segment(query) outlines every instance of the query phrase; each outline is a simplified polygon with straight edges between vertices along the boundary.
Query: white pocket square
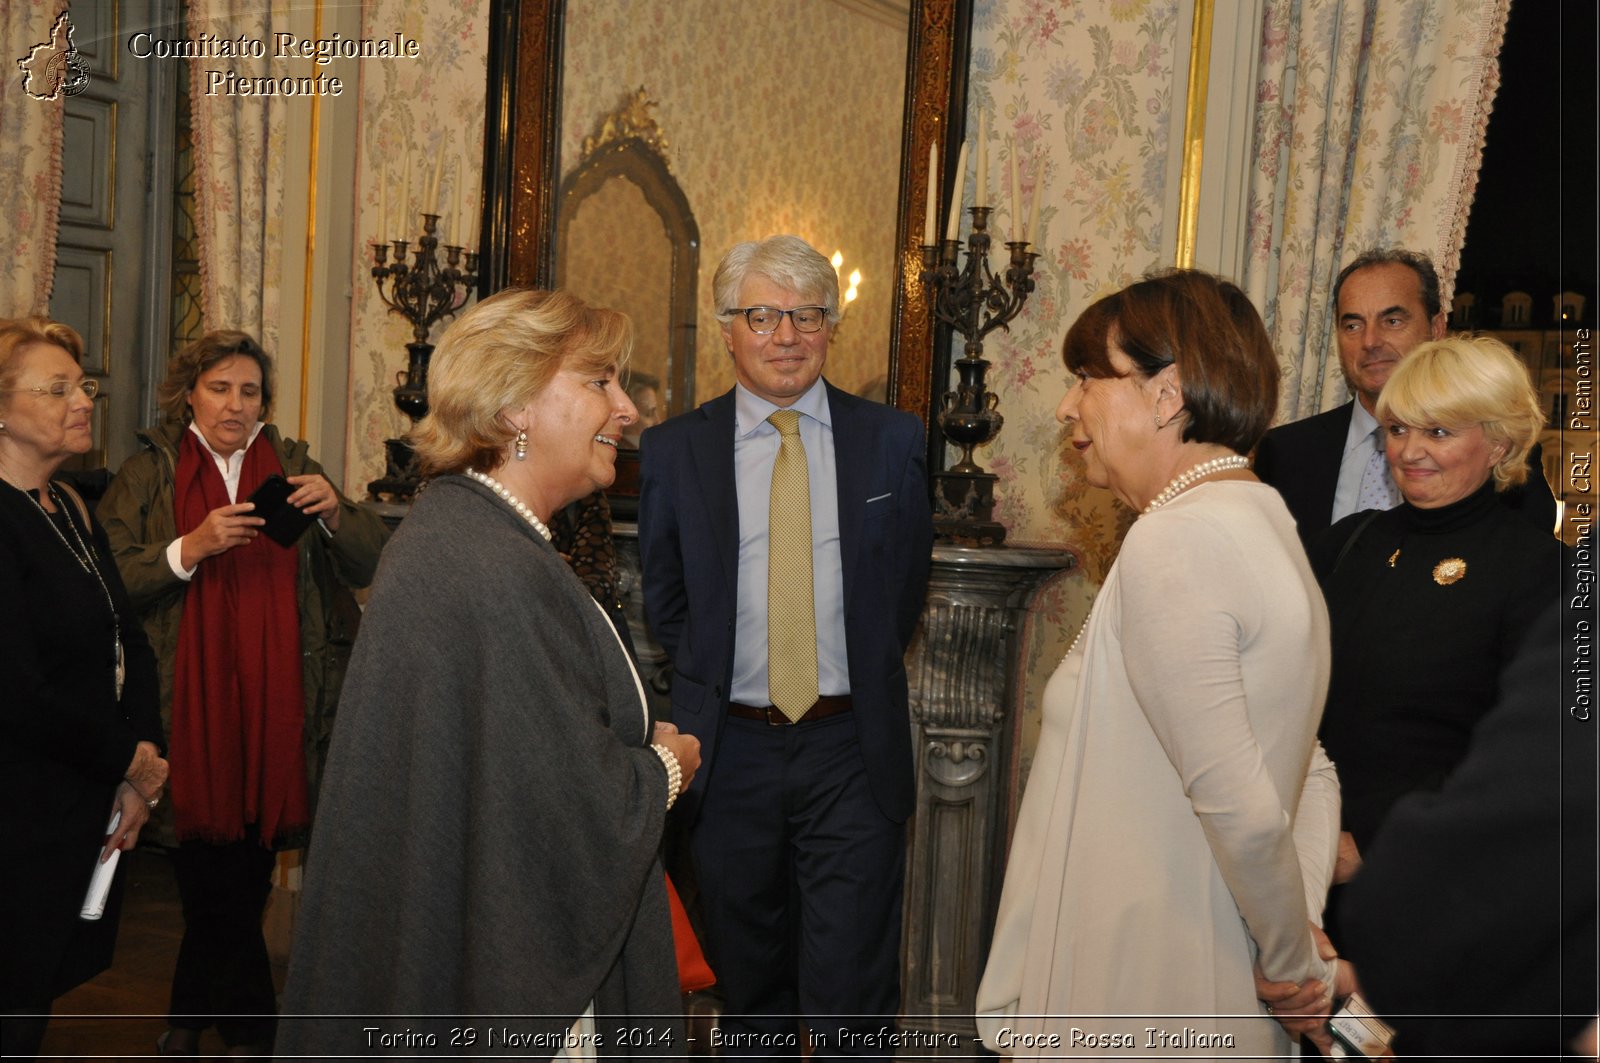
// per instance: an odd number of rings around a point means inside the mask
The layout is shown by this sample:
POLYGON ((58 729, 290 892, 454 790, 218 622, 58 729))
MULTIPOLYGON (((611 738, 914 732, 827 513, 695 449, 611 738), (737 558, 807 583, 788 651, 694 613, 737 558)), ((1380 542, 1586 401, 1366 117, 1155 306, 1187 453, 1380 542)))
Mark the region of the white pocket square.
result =
POLYGON ((865 500, 865 504, 869 504, 892 497, 893 492, 888 492, 865 500))

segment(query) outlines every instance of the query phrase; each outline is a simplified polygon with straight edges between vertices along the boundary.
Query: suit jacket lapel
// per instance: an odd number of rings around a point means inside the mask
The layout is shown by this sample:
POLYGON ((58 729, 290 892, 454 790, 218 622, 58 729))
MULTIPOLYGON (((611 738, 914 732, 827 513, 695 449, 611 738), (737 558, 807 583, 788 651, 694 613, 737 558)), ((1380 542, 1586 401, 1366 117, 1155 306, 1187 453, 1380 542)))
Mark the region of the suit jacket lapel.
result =
POLYGON ((1324 424, 1325 442, 1310 455, 1320 465, 1315 474, 1319 483, 1318 498, 1326 498, 1326 508, 1322 515, 1325 525, 1331 525, 1335 496, 1344 455, 1344 449, 1353 418, 1354 405, 1354 400, 1343 407, 1340 416, 1326 418, 1324 424))
POLYGON ((736 587, 739 541, 738 510, 733 449, 735 426, 734 392, 730 391, 704 404, 700 409, 702 420, 695 426, 690 445, 696 476, 706 508, 708 521, 715 537, 714 552, 721 562, 730 592, 736 587))
POLYGON ((852 415, 853 397, 826 383, 832 424, 838 506, 841 562, 844 602, 850 601, 857 570, 866 491, 876 455, 872 453, 871 442, 860 419, 852 415))

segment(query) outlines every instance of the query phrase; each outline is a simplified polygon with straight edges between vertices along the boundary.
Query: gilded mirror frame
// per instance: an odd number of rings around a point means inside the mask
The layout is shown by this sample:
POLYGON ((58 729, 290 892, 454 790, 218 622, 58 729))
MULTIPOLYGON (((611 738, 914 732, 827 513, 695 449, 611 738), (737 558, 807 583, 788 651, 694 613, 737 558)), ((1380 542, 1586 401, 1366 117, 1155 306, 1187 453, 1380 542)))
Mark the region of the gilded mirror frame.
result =
MULTIPOLYGON (((549 287, 554 279, 556 213, 564 0, 491 0, 484 174, 480 297, 509 285, 549 287)), ((935 146, 941 159, 939 203, 947 202, 956 152, 964 135, 968 57, 973 0, 911 0, 895 246, 898 265, 887 364, 889 401, 932 424, 934 398, 948 373, 949 330, 935 331, 920 277, 922 222, 927 192, 929 147, 935 146)), ((930 432, 930 456, 940 468, 943 444, 930 432)))
MULTIPOLYGON (((566 178, 560 191, 553 276, 560 280, 560 263, 566 260, 571 226, 578 205, 612 179, 621 177, 634 185, 660 220, 666 239, 672 248, 668 298, 670 318, 665 324, 668 332, 665 375, 667 416, 687 411, 694 394, 697 295, 700 235, 688 202, 662 155, 637 136, 608 141, 590 152, 566 178)), ((663 324, 635 321, 635 335, 663 324)))

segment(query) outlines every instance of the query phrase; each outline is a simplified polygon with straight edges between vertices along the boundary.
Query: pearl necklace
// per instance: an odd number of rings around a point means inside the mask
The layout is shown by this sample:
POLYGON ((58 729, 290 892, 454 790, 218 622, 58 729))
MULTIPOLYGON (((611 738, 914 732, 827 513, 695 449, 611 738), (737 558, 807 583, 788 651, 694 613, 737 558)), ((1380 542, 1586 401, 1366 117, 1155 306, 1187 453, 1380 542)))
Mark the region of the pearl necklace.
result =
POLYGON ((525 503, 510 493, 508 489, 495 478, 473 469, 467 469, 466 475, 489 488, 530 524, 548 543, 553 537, 549 529, 525 503))
POLYGON ((1249 459, 1242 455, 1230 454, 1199 463, 1180 474, 1167 484, 1143 510, 1141 514, 1147 514, 1168 503, 1197 482, 1217 472, 1249 468, 1249 459))
POLYGON ((1063 662, 1072 655, 1082 640, 1092 620, 1092 607, 1090 612, 1086 617, 1082 625, 1081 625, 1063 657, 1063 662))

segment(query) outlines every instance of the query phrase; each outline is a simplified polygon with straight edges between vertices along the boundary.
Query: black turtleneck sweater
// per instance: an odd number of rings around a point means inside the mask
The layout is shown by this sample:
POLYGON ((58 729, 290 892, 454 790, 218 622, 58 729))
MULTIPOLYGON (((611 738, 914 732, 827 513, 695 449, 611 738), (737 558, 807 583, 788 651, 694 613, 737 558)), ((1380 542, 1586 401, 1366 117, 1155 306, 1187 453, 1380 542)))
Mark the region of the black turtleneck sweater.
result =
POLYGON ((1340 561, 1340 550, 1370 513, 1355 514, 1335 524, 1312 546, 1311 561, 1328 603, 1332 641, 1331 682, 1319 735, 1341 779, 1344 826, 1364 851, 1393 804, 1411 790, 1436 790, 1465 754, 1472 729, 1496 699, 1501 668, 1540 613, 1560 595, 1565 546, 1498 503, 1492 481, 1461 501, 1431 510, 1404 504, 1372 519, 1340 561))

